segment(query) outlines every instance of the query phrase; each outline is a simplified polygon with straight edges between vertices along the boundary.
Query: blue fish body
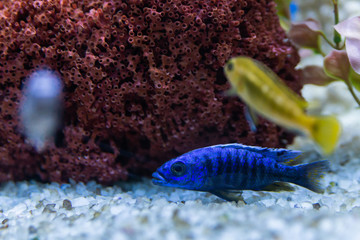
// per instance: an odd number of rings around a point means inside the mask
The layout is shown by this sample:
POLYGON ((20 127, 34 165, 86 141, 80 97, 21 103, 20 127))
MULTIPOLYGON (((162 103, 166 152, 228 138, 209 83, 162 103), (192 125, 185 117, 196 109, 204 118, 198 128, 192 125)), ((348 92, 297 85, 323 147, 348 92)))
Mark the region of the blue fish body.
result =
POLYGON ((240 144, 223 144, 197 149, 184 154, 167 162, 156 170, 153 176, 153 183, 157 185, 182 188, 185 189, 211 192, 223 198, 227 199, 224 194, 234 190, 256 190, 254 191, 264 190, 273 183, 280 182, 287 182, 296 184, 304 187, 316 192, 323 192, 318 180, 329 167, 329 161, 322 161, 294 166, 290 166, 283 164, 300 155, 302 152, 283 149, 276 149, 247 146, 240 144))

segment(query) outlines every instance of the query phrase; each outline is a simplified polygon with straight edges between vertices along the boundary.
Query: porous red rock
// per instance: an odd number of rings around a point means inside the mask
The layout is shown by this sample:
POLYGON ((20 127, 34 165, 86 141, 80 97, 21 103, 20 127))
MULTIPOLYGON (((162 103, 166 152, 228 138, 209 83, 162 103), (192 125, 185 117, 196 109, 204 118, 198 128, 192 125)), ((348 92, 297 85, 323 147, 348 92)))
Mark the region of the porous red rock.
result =
POLYGON ((0 6, 0 181, 35 178, 40 180, 64 182, 71 178, 77 181, 96 180, 101 183, 109 183, 135 175, 149 174, 164 161, 195 148, 221 143, 235 142, 271 147, 282 146, 293 137, 273 124, 262 120, 257 133, 250 132, 243 113, 244 106, 238 98, 223 96, 229 86, 222 72, 222 66, 231 56, 242 55, 253 57, 265 63, 281 76, 292 89, 298 91, 300 87, 294 67, 299 59, 295 49, 288 41, 275 13, 275 3, 270 0, 202 0, 157 0, 104 1, 100 0, 74 1, 65 0, 51 1, 18 1, 2 0, 0 6), (21 89, 26 77, 44 65, 59 72, 64 83, 65 107, 64 127, 56 137, 54 144, 49 143, 47 150, 39 155, 25 140, 18 119, 19 102, 22 96, 21 89))

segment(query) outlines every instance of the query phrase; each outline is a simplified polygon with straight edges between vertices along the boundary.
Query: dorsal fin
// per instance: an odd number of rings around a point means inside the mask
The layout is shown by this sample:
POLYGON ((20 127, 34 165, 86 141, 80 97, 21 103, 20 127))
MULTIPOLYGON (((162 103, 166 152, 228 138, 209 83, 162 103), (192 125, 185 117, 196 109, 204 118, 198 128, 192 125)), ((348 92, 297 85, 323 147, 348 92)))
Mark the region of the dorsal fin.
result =
POLYGON ((273 72, 270 68, 261 62, 257 60, 250 58, 249 58, 255 65, 269 77, 287 96, 298 104, 302 109, 306 109, 307 108, 309 104, 301 97, 297 94, 284 83, 277 74, 273 72))
POLYGON ((255 146, 249 146, 241 144, 236 143, 232 143, 230 144, 223 144, 211 146, 212 147, 229 148, 233 148, 246 150, 252 152, 258 153, 263 155, 266 157, 272 158, 278 162, 285 162, 288 160, 298 157, 302 152, 300 151, 285 149, 267 148, 255 146))

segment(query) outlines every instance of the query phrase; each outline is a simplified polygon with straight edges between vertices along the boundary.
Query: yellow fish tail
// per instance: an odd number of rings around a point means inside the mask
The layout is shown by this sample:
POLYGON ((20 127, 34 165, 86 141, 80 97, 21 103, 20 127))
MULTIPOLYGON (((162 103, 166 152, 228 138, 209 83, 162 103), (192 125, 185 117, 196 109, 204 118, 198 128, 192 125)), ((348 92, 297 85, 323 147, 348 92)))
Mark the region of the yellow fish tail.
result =
POLYGON ((311 131, 311 135, 312 137, 315 141, 322 149, 323 153, 327 155, 332 153, 334 150, 336 146, 341 133, 341 127, 339 122, 336 117, 332 116, 327 116, 323 117, 316 117, 313 125, 311 131))

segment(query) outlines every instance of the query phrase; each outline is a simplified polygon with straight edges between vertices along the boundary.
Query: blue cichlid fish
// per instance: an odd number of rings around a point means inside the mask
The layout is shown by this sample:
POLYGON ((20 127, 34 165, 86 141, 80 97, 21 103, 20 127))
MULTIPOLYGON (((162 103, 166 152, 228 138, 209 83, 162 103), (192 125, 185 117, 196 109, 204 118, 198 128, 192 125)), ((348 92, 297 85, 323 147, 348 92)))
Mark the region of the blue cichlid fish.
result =
POLYGON ((276 149, 247 146, 240 144, 225 144, 206 147, 197 149, 184 154, 165 163, 154 172, 152 182, 157 185, 209 192, 218 196, 226 200, 233 201, 243 200, 241 196, 241 190, 270 191, 290 191, 294 190, 287 182, 296 184, 318 193, 324 192, 319 183, 319 180, 329 168, 329 162, 325 160, 311 163, 292 166, 285 164, 290 164, 302 152, 284 149, 276 149))
MULTIPOLYGON (((337 119, 333 116, 310 116, 305 113, 308 103, 300 97, 283 83, 275 73, 265 65, 255 60, 248 57, 241 56, 230 59, 226 64, 224 68, 225 75, 232 85, 232 93, 237 95, 247 104, 248 108, 246 115, 246 119, 256 121, 256 114, 259 114, 277 124, 288 129, 303 133, 312 138, 321 148, 324 154, 329 154, 333 152, 337 144, 341 132, 341 128, 337 119)), ((250 123, 252 131, 255 129, 255 125, 250 123)))

